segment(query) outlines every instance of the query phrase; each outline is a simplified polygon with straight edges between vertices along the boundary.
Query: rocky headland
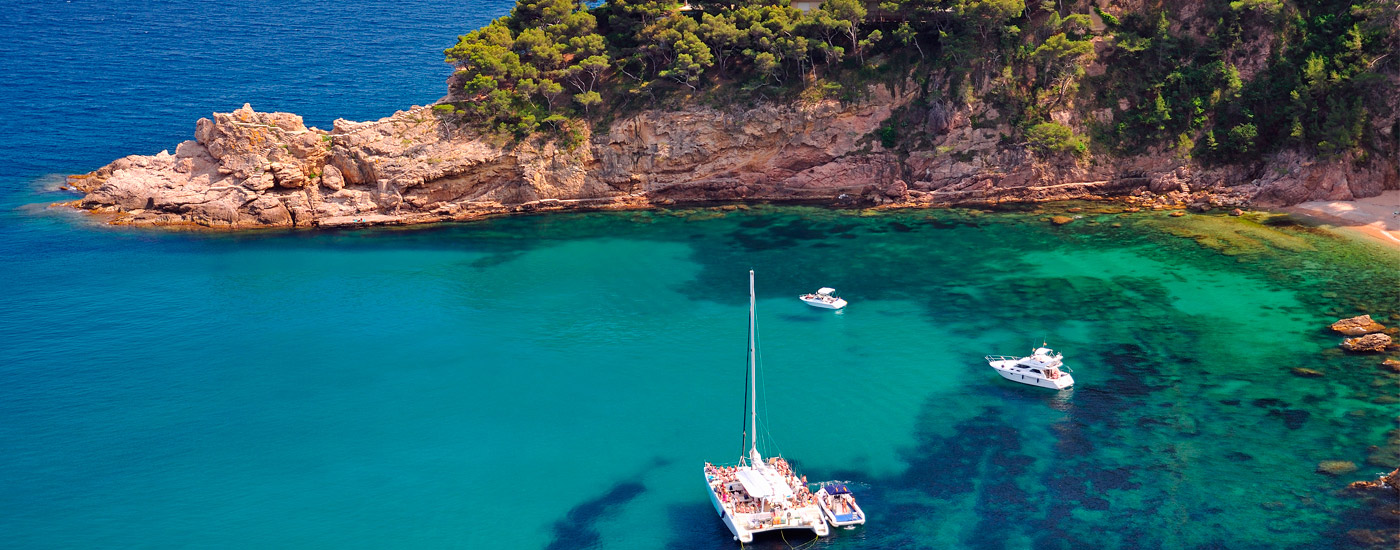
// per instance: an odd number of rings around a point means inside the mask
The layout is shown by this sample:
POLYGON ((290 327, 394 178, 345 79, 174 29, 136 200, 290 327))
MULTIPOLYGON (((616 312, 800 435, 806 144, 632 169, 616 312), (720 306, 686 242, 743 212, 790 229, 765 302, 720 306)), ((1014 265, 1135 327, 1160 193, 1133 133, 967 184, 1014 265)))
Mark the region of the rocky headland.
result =
POLYGON ((1322 160, 1294 152, 1277 153, 1260 165, 1202 166, 1173 154, 1148 152, 1135 157, 1044 158, 1004 138, 1014 132, 986 105, 957 108, 939 102, 912 107, 913 94, 873 86, 864 100, 850 104, 829 100, 797 104, 770 103, 740 108, 691 107, 675 110, 646 110, 616 121, 570 146, 540 137, 518 140, 478 132, 451 113, 419 106, 373 122, 336 121, 330 131, 306 127, 299 115, 256 112, 249 106, 197 121, 194 138, 158 155, 128 155, 88 174, 70 176, 68 186, 86 195, 66 205, 108 215, 114 224, 226 228, 301 227, 418 223, 472 219, 487 215, 565 209, 645 208, 656 205, 742 201, 814 201, 843 206, 936 207, 1128 197, 1133 207, 1198 209, 1283 206, 1311 200, 1350 200, 1400 188, 1396 159, 1322 160), (885 150, 873 133, 884 124, 914 125, 932 137, 932 147, 914 152, 885 150))

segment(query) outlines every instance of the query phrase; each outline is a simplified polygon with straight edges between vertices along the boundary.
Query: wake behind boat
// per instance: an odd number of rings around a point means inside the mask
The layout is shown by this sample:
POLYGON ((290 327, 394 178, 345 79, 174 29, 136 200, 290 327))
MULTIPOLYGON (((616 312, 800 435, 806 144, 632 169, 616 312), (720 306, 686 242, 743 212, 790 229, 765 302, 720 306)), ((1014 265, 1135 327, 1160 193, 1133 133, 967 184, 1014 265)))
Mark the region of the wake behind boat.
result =
POLYGON ((818 536, 828 536, 830 530, 813 496, 808 489, 804 478, 800 478, 780 456, 764 460, 757 447, 755 301, 753 275, 750 270, 750 301, 748 363, 749 419, 746 427, 750 436, 750 447, 746 457, 743 453, 735 466, 717 466, 706 462, 704 472, 712 503, 725 525, 741 543, 751 543, 757 533, 787 529, 809 529, 818 536))
POLYGON ((806 294, 799 296, 800 300, 814 307, 838 310, 843 308, 848 304, 845 300, 834 295, 835 288, 823 287, 813 293, 806 294))
POLYGON ((837 527, 865 524, 865 516, 845 484, 839 483, 829 483, 823 485, 816 494, 818 504, 830 524, 837 527))
POLYGON ((1065 389, 1074 386, 1074 380, 1069 369, 1062 364, 1062 354, 1054 352, 1043 343, 1041 347, 1034 349, 1031 356, 1021 357, 999 356, 986 356, 987 363, 1006 379, 1025 384, 1055 389, 1065 389))

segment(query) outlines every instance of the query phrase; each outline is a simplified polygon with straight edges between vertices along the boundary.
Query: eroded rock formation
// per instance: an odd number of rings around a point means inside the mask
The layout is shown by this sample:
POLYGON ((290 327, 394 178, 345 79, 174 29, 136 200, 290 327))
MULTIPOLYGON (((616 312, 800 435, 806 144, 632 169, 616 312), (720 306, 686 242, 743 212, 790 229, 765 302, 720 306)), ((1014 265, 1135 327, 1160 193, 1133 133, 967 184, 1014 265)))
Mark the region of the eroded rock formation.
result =
POLYGON ((1349 351, 1360 352, 1384 352, 1392 342, 1391 337, 1385 334, 1375 333, 1353 338, 1345 338, 1341 344, 1341 347, 1349 351))
POLYGON ((1370 315, 1362 315, 1360 316, 1339 320, 1330 325, 1331 329, 1339 333, 1349 336, 1358 336, 1383 331, 1385 327, 1372 319, 1370 315))
POLYGON ((589 135, 572 147, 538 137, 515 142, 474 132, 455 115, 420 106, 371 123, 337 120, 330 131, 306 127, 300 117, 285 113, 258 113, 248 106, 198 121, 194 139, 180 144, 173 153, 128 156, 88 174, 69 177, 69 184, 86 195, 70 205, 113 215, 113 223, 144 225, 198 225, 214 227, 317 226, 462 220, 496 213, 578 208, 640 208, 659 203, 758 200, 836 201, 845 205, 954 206, 1136 195, 1139 203, 1191 205, 1204 209, 1253 203, 1271 205, 1323 198, 1351 199, 1399 186, 1393 164, 1323 163, 1288 154, 1278 155, 1266 171, 1253 166, 1203 169, 1173 156, 1148 154, 1109 162, 1041 158, 1004 138, 1015 133, 1009 126, 971 122, 996 117, 984 106, 955 108, 937 103, 912 108, 913 94, 876 87, 862 103, 767 104, 731 110, 697 107, 674 111, 649 110, 613 122, 606 133, 589 135), (908 153, 885 151, 874 133, 883 125, 907 125, 912 118, 931 142, 927 149, 908 153))

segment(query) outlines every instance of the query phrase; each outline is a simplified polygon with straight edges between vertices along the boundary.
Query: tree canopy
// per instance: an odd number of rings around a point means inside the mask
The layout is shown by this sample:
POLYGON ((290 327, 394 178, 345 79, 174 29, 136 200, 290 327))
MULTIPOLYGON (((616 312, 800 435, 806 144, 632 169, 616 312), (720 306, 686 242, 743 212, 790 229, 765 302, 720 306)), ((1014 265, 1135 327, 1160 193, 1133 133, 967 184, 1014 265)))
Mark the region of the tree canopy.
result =
POLYGON ((1383 145, 1368 124, 1395 92, 1385 79, 1400 70, 1400 9, 1392 0, 1242 0, 1202 5, 1188 22, 1168 5, 1133 10, 1082 0, 914 0, 828 0, 805 12, 782 0, 693 1, 611 0, 595 6, 572 0, 520 0, 509 14, 463 36, 444 54, 455 67, 449 112, 484 128, 522 138, 543 131, 567 134, 607 119, 620 108, 677 105, 690 101, 854 99, 873 83, 917 83, 926 101, 985 103, 1007 114, 1023 143, 1041 154, 1082 154, 1088 149, 1124 152, 1155 145, 1210 159, 1231 161, 1293 146, 1323 154, 1363 153, 1383 145), (1050 113, 1068 110, 1080 122, 1051 123, 1050 113), (1249 60, 1260 40, 1268 42, 1269 58, 1249 60), (1104 108, 1115 114, 1108 121, 1086 115, 1104 108))

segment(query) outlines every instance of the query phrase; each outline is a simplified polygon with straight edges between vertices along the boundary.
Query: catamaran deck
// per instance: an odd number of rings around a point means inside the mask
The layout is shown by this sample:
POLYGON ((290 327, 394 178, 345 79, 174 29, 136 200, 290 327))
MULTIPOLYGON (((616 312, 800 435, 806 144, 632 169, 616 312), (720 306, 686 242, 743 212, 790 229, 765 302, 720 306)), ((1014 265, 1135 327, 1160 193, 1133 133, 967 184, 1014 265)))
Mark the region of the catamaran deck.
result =
POLYGON ((745 465, 723 467, 707 464, 705 470, 706 480, 711 489, 711 498, 718 514, 724 518, 724 523, 740 542, 751 542, 755 533, 785 529, 809 529, 819 536, 830 534, 824 518, 804 480, 796 475, 784 459, 776 457, 760 463, 757 467, 745 465))

